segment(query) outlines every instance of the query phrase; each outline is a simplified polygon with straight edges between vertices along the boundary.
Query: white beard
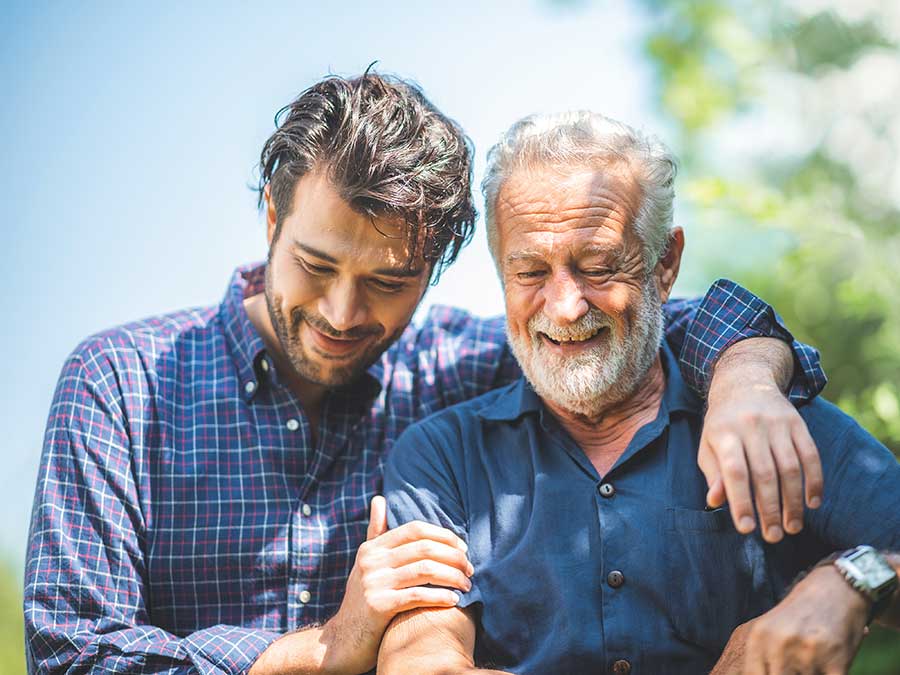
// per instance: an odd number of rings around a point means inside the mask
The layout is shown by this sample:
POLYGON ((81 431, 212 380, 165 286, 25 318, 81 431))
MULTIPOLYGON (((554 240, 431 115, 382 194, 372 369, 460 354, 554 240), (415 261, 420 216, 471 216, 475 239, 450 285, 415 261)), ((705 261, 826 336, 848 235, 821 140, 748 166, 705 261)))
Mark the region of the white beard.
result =
POLYGON ((528 380, 538 395, 575 414, 594 417, 611 404, 619 403, 632 395, 649 370, 658 354, 664 324, 661 299, 651 277, 643 285, 642 300, 637 309, 634 326, 621 336, 613 319, 601 310, 593 308, 576 322, 567 326, 557 326, 541 311, 528 321, 528 335, 512 335, 507 321, 507 337, 512 351, 528 380), (554 339, 593 334, 602 327, 609 331, 594 347, 575 356, 563 357, 551 352, 539 333, 545 334, 554 339))

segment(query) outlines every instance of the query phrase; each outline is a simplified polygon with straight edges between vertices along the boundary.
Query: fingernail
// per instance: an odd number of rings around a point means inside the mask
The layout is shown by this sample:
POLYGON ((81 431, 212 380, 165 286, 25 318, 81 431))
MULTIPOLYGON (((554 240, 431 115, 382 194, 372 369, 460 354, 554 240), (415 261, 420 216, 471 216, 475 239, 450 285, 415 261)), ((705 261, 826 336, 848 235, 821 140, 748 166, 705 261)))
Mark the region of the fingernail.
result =
POLYGON ((821 499, 817 496, 815 496, 810 499, 809 503, 809 507, 815 509, 819 508, 821 505, 821 499))
POLYGON ((462 551, 466 552, 468 551, 468 547, 465 541, 461 540, 459 540, 460 547, 462 551))
POLYGON ((773 526, 767 529, 768 538, 773 541, 777 541, 782 538, 783 534, 781 527, 777 526, 773 526))
POLYGON ((470 578, 474 573, 474 568, 473 566, 470 562, 467 567, 467 574, 470 578))
POLYGON ((788 522, 787 527, 787 531, 791 534, 795 534, 801 531, 802 527, 802 522, 795 519, 788 522))
POLYGON ((752 517, 747 516, 743 516, 739 522, 740 530, 744 533, 748 533, 752 531, 755 526, 755 522, 752 517))

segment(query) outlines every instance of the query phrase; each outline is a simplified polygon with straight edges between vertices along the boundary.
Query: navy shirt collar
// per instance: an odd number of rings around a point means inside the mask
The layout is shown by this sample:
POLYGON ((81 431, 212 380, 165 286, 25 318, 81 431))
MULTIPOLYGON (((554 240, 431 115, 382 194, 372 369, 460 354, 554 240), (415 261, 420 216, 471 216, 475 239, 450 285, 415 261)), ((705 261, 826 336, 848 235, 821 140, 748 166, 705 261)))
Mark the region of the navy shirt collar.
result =
MULTIPOLYGON (((511 421, 530 413, 541 413, 544 409, 544 404, 525 377, 523 375, 518 381, 510 385, 508 393, 498 397, 478 414, 485 420, 511 421)), ((667 343, 663 342, 660 349, 660 355, 666 378, 666 385, 660 412, 672 413, 677 411, 689 413, 702 414, 703 402, 689 387, 682 376, 675 357, 667 343)))

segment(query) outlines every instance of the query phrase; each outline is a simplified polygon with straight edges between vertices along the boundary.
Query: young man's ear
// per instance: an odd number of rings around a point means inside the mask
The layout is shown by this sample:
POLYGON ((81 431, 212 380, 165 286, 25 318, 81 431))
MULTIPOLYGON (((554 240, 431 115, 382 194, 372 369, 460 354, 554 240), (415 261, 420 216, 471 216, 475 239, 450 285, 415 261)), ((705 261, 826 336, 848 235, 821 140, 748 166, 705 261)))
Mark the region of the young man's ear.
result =
POLYGON ((658 292, 662 303, 667 301, 678 275, 684 244, 684 233, 682 228, 676 226, 671 231, 667 248, 657 263, 653 273, 658 292))
POLYGON ((272 245, 277 227, 277 214, 275 205, 271 195, 271 184, 267 184, 264 189, 264 194, 267 228, 267 239, 269 247, 272 245))

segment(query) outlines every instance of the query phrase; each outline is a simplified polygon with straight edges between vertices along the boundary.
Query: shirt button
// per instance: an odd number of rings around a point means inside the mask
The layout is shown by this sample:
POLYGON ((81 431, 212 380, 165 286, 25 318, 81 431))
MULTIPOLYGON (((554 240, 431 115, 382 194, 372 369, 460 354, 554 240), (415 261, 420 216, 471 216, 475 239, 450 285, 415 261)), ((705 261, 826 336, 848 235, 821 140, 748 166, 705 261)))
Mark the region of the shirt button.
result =
POLYGON ((248 381, 244 386, 244 389, 247 394, 253 394, 256 389, 256 383, 252 381, 248 381))
POLYGON ((312 596, 310 592, 304 589, 299 595, 299 599, 301 603, 305 604, 310 602, 312 596))
POLYGON ((269 370, 269 364, 267 360, 266 359, 262 359, 260 363, 260 367, 264 372, 268 372, 269 370))
POLYGON ((599 486, 598 491, 601 496, 605 498, 611 498, 615 493, 615 489, 613 485, 609 483, 604 483, 599 486))
POLYGON ((312 514, 312 510, 309 504, 303 504, 302 509, 301 509, 304 516, 309 516, 312 514))
POLYGON ((300 425, 298 421, 292 418, 286 422, 286 426, 289 431, 297 431, 300 425))
POLYGON ((628 675, 631 671, 631 665, 629 661, 623 659, 619 659, 612 664, 611 671, 614 675, 628 675))
POLYGON ((607 582, 610 587, 615 588, 619 588, 624 584, 625 580, 624 576, 622 572, 617 570, 613 570, 608 574, 607 578, 607 582))

